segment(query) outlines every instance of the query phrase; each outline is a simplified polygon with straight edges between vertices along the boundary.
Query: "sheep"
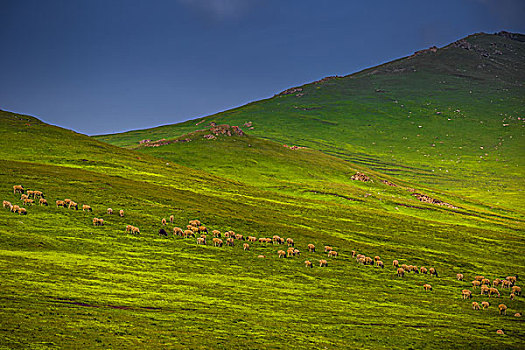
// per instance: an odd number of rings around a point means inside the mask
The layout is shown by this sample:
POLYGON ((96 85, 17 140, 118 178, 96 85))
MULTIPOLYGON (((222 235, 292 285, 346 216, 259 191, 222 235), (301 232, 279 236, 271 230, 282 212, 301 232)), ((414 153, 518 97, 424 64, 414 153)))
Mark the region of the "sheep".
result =
POLYGON ((283 250, 279 250, 277 251, 279 258, 284 258, 286 254, 287 253, 283 250))
POLYGON ((417 274, 421 273, 420 272, 417 266, 413 266, 413 272, 417 274))
POLYGON ((25 201, 24 200, 29 198, 29 196, 25 194, 22 194, 20 198, 21 201, 25 201))
POLYGON ((511 292, 516 295, 521 295, 521 288, 518 286, 514 286, 511 288, 511 292))
POLYGON ((248 236, 247 239, 249 242, 257 242, 257 238, 253 236, 248 236))
POLYGON ((489 279, 485 278, 486 279, 482 279, 481 284, 484 285, 490 285, 491 283, 491 281, 489 279))
POLYGON ((294 249, 294 255, 295 255, 299 256, 301 253, 298 249, 294 249))
POLYGON ((393 267, 397 268, 398 266, 399 268, 399 264, 398 260, 393 260, 393 264, 392 262, 393 267))
POLYGON ((484 310, 490 306, 489 302, 485 301, 484 300, 481 304, 481 305, 483 309, 484 310))
POLYGON ((223 243, 223 241, 221 239, 214 237, 212 241, 213 241, 214 248, 215 247, 222 247, 223 243))
POLYGON ((286 242, 288 245, 289 246, 293 247, 294 245, 294 240, 292 238, 288 238, 287 237, 286 242))
MULTIPOLYGON (((126 233, 130 233, 132 230, 133 226, 128 224, 126 227, 126 233)), ((95 226, 95 219, 93 222, 95 226)))
POLYGON ((24 199, 23 202, 24 205, 32 205, 34 204, 34 200, 32 199, 26 198, 28 199, 24 199))
POLYGON ((319 259, 320 267, 327 267, 328 263, 327 260, 321 259, 320 261, 319 259))
POLYGON ((475 310, 480 310, 480 305, 476 302, 472 302, 472 309, 475 310))
POLYGON ((434 276, 438 277, 438 273, 436 269, 434 267, 430 267, 428 271, 430 275, 434 275, 434 276))
POLYGON ((478 281, 482 281, 485 277, 483 276, 476 276, 474 280, 478 281))
POLYGON ((112 215, 113 213, 113 209, 111 208, 107 208, 107 213, 108 215, 112 215))
POLYGON ((505 334, 503 330, 499 329, 495 332, 499 335, 504 335, 505 334))
POLYGON ((48 203, 46 199, 42 198, 40 198, 39 201, 39 205, 43 206, 42 205, 48 206, 48 203))
POLYGON ((480 295, 482 295, 487 294, 488 296, 489 291, 489 287, 485 285, 481 285, 481 291, 480 295))
POLYGON ((376 266, 384 269, 384 263, 380 260, 378 260, 376 266))
POLYGON ((158 233, 160 236, 164 236, 167 237, 168 235, 166 231, 164 231, 166 230, 162 228, 160 229, 159 229, 158 233))
POLYGON ((313 268, 313 265, 311 261, 307 260, 304 262, 306 267, 313 268))
POLYGON ((515 313, 514 316, 517 317, 522 317, 522 314, 518 312, 519 313, 515 313))
POLYGON ((17 211, 19 215, 27 215, 27 210, 25 208, 19 207, 17 211))
POLYGON ((499 306, 498 304, 499 314, 501 314, 503 313, 505 316, 507 311, 507 306, 504 304, 500 304, 499 306))
POLYGON ((477 280, 473 280, 475 281, 472 281, 473 288, 475 289, 480 286, 480 282, 477 280))
POLYGON ((510 300, 514 300, 516 295, 513 293, 511 293, 510 296, 510 300))
POLYGON ((12 206, 11 202, 4 200, 3 201, 3 208, 11 208, 12 206))
POLYGON ((315 252, 315 245, 313 244, 308 244, 308 247, 307 245, 309 252, 315 252))
POLYGON ((74 208, 72 209, 78 210, 78 204, 76 202, 72 201, 70 201, 68 205, 68 209, 74 208))
POLYGON ((19 193, 24 193, 24 189, 22 185, 14 185, 13 188, 13 192, 14 194, 19 193))
POLYGON ((502 280, 501 283, 501 287, 504 288, 510 288, 511 282, 508 280, 502 280))
POLYGON ((465 299, 470 299, 472 296, 472 292, 469 290, 466 289, 462 290, 462 298, 465 299))
POLYGON ((124 217, 124 210, 119 210, 119 215, 120 217, 124 217))
POLYGON ((365 263, 365 257, 360 257, 356 259, 357 263, 364 265, 365 263))
POLYGON ((183 230, 179 227, 174 227, 173 230, 173 235, 176 236, 182 236, 183 234, 183 230))
POLYGON ((199 226, 198 228, 200 233, 201 232, 208 233, 208 229, 204 226, 199 226))
POLYGON ((249 251, 250 247, 248 243, 244 243, 243 246, 243 250, 247 251, 248 249, 249 251))
POLYGON ((56 206, 59 207, 65 207, 65 202, 62 200, 56 200, 56 206))
POLYGON ((507 279, 506 280, 511 282, 513 286, 516 282, 517 278, 514 276, 509 276, 505 278, 507 279))
POLYGON ((173 224, 174 220, 174 216, 172 215, 170 215, 169 218, 170 223, 173 224))
POLYGON ((191 230, 193 233, 194 234, 200 233, 199 232, 199 231, 198 227, 192 227, 191 230))
POLYGON ((205 245, 205 240, 203 238, 199 237, 196 239, 197 245, 205 245))
POLYGON ((423 287, 425 291, 432 291, 432 286, 429 284, 424 284, 423 287))
POLYGON ((165 218, 162 218, 161 223, 163 225, 167 225, 167 222, 165 218))
POLYGON ((405 268, 406 271, 408 272, 412 272, 413 268, 413 266, 411 265, 407 265, 405 268))
POLYGON ((330 250, 328 253, 328 257, 334 257, 334 258, 338 256, 338 252, 333 250, 330 250))
POLYGON ((356 261, 360 259, 361 258, 365 258, 365 255, 361 254, 357 254, 355 258, 356 258, 356 261))
POLYGON ((72 200, 67 198, 68 199, 64 199, 64 203, 68 206, 71 201, 72 203, 72 200))
POLYGON ((324 252, 328 252, 333 250, 334 249, 330 246, 324 246, 324 252))
POLYGON ((230 238, 227 238, 226 243, 226 245, 233 247, 234 245, 234 240, 231 236, 230 238))
POLYGON ((88 205, 84 205, 86 204, 82 205, 82 210, 84 211, 88 211, 92 212, 92 208, 88 205))
POLYGON ((197 227, 201 225, 201 222, 198 220, 191 220, 190 219, 189 224, 195 227, 197 227))
POLYGON ((376 261, 380 260, 380 256, 375 256, 374 259, 374 261, 376 261))
POLYGON ((266 256, 264 255, 258 255, 257 258, 266 258, 266 256))
POLYGON ((492 282, 492 286, 495 287, 497 287, 501 282, 502 281, 498 278, 496 279, 492 282))
POLYGON ((100 218, 95 218, 97 217, 93 218, 93 225, 96 226, 103 226, 104 222, 104 220, 100 218))
POLYGON ((259 238, 258 242, 259 240, 259 243, 266 243, 266 238, 259 238))
POLYGON ((287 251, 286 254, 287 252, 287 257, 294 256, 295 256, 294 248, 292 247, 288 247, 287 251))
POLYGON ((463 274, 459 273, 456 275, 456 277, 458 281, 463 281, 464 278, 463 274))
POLYGON ((234 239, 239 240, 245 240, 243 236, 244 235, 239 234, 235 234, 234 239))
POLYGON ((373 259, 369 257, 365 257, 365 265, 372 265, 373 263, 373 259))
POLYGON ((400 267, 400 268, 397 269, 397 276, 400 277, 404 277, 405 271, 404 269, 400 267))
POLYGON ((132 229, 132 233, 135 234, 140 234, 140 231, 138 227, 134 227, 133 225, 132 229))
POLYGON ((194 237, 194 234, 192 230, 184 230, 183 233, 184 238, 187 238, 191 236, 194 237))
POLYGON ((352 251, 351 254, 352 252, 352 257, 355 257, 356 253, 355 249, 354 251, 353 249, 352 251))
POLYGON ((18 212, 20 208, 21 207, 17 205, 13 205, 11 208, 11 211, 15 213, 19 213, 18 212))
POLYGON ((44 198, 43 192, 41 191, 35 190, 37 191, 33 191, 33 196, 36 200, 37 197, 42 198, 44 198))
POLYGON ((498 290, 497 289, 492 287, 493 288, 489 288, 489 297, 494 294, 495 294, 499 297, 501 296, 498 290))
POLYGON ((221 237, 221 232, 218 230, 214 230, 212 231, 213 237, 221 237))

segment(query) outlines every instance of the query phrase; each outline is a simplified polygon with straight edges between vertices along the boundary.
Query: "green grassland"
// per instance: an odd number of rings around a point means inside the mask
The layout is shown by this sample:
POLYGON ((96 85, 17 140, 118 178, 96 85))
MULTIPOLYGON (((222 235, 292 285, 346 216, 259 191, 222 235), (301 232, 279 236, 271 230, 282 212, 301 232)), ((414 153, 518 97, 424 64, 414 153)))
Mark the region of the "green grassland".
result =
POLYGON ((473 52, 452 46, 319 84, 305 85, 303 96, 285 95, 194 121, 154 129, 96 137, 108 143, 41 122, 36 118, 0 111, 0 198, 21 205, 11 186, 19 184, 44 192, 51 206, 28 206, 26 217, 0 209, 0 349, 109 348, 275 349, 408 348, 525 348, 524 318, 512 316, 525 310, 524 295, 510 301, 510 290, 500 288, 501 298, 482 296, 469 283, 477 274, 492 279, 515 275, 521 287, 525 269, 524 212, 519 200, 523 184, 523 122, 523 87, 516 55, 523 55, 523 43, 498 36, 475 36, 467 39, 482 46, 494 42, 504 52, 490 61, 464 59, 473 52), (161 219, 173 214, 174 226, 184 227, 190 219, 200 219, 208 228, 261 237, 292 237, 301 256, 279 259, 276 251, 287 247, 250 242, 250 251, 243 251, 241 240, 232 247, 197 246, 194 238, 160 237, 161 219), (209 121, 239 125, 252 120, 254 129, 243 128, 248 135, 205 139, 209 121), (397 278, 392 259, 407 264, 437 268, 439 277, 412 273, 397 278), (356 264, 352 249, 371 257, 379 255, 386 265, 384 269, 356 264), (66 198, 92 206, 93 213, 55 207, 54 200, 66 198), (455 209, 417 201, 407 187, 454 205, 455 209), (138 147, 138 139, 192 139, 158 147, 138 147), (472 310, 471 301, 490 301, 489 310, 472 310), (451 60, 462 63, 464 72, 449 74, 451 60), (374 180, 362 182, 349 179, 359 170, 374 180), (322 246, 331 244, 340 256, 327 258, 322 246), (125 217, 106 214, 107 207, 125 210, 125 217), (125 234, 127 224, 140 227, 140 235, 125 234), (473 300, 461 300, 461 289, 473 290, 473 300), (93 227, 92 217, 104 218, 105 226, 93 227), (498 314, 497 304, 507 304, 507 316, 498 314), (308 146, 294 151, 281 144, 308 146), (319 268, 318 259, 328 259, 328 267, 319 268), (316 244, 317 252, 307 252, 308 243, 316 244), (392 181, 400 187, 385 186, 381 180, 392 181), (466 281, 456 281, 456 273, 463 273, 466 281), (315 266, 308 270, 303 261, 311 260, 315 266), (422 290, 425 283, 432 284, 432 292, 422 290), (502 79, 494 79, 494 69, 502 79))

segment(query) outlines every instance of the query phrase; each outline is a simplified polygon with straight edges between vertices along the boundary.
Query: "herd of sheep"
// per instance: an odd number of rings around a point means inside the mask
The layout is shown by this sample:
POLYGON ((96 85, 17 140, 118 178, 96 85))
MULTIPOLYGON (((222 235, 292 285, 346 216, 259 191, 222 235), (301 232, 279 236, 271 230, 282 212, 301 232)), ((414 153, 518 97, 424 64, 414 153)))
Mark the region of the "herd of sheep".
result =
MULTIPOLYGON (((277 250, 277 257, 286 258, 300 256, 301 252, 295 246, 293 238, 283 238, 277 235, 270 238, 264 237, 244 236, 230 230, 222 233, 218 230, 211 230, 211 242, 214 247, 234 246, 236 241, 241 241, 243 250, 250 251, 250 244, 273 245, 288 245, 286 251, 282 249, 277 250)), ((516 276, 509 276, 504 279, 497 278, 492 281, 482 276, 476 276, 471 283, 474 290, 480 287, 480 296, 495 297, 502 297, 497 287, 510 290, 510 299, 512 300, 521 295, 521 287, 516 285, 517 280, 516 276)), ((173 227, 172 232, 174 237, 195 238, 197 245, 207 245, 209 232, 207 227, 198 220, 190 220, 185 230, 179 227, 173 227)), ((423 274, 438 277, 438 272, 434 267, 430 267, 400 264, 398 260, 393 260, 392 265, 396 272, 396 276, 402 278, 408 273, 423 274)), ((44 206, 49 205, 42 191, 26 190, 20 185, 14 185, 13 194, 20 194, 22 203, 27 206, 34 205, 37 200, 39 205, 44 206)), ((359 265, 372 265, 383 270, 386 266, 379 256, 371 257, 360 254, 354 250, 350 253, 359 265)), ((8 201, 4 200, 3 207, 21 215, 26 215, 28 210, 18 205, 14 205, 8 201)), ((55 201, 57 207, 61 207, 78 210, 78 204, 70 199, 55 201)), ((169 223, 174 224, 174 217, 172 214, 168 220, 164 218, 160 219, 162 227, 158 232, 160 236, 168 237, 168 232, 163 228, 169 223)), ((484 310, 490 308, 490 304, 487 300, 480 303, 473 301, 472 310, 484 310)), ((327 244, 324 248, 327 258, 337 258, 340 254, 327 244)), ((463 300, 471 299, 474 292, 468 289, 463 289, 461 293, 463 300)), ((132 225, 127 225, 125 231, 132 234, 140 234, 139 228, 132 225)), ((103 226, 105 221, 101 218, 94 217, 93 226, 103 226)), ((506 315, 507 311, 507 306, 501 302, 498 306, 499 313, 506 315)), ((310 253, 316 253, 316 246, 311 243, 305 246, 310 253)), ((319 258, 319 267, 328 267, 328 260, 319 258)), ((313 264, 309 259, 304 261, 306 268, 313 268, 313 264)), ((92 208, 85 204, 81 206, 83 211, 92 212, 92 208)), ((427 283, 422 286, 425 291, 432 291, 432 286, 427 283)), ((455 276, 458 281, 464 281, 464 275, 459 273, 455 276)), ((107 207, 106 214, 113 215, 113 209, 107 207)), ((119 209, 118 215, 124 218, 124 211, 119 209)), ((266 255, 258 255, 258 258, 266 258, 266 255)), ((521 317, 521 313, 515 313, 514 316, 521 317)), ((499 335, 504 331, 498 330, 499 335)))

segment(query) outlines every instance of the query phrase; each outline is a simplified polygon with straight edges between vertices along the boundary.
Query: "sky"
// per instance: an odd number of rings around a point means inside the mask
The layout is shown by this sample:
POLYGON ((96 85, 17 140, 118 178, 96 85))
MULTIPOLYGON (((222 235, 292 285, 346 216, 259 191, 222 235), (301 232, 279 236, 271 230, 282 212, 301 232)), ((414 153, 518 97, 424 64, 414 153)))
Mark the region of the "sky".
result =
POLYGON ((48 0, 0 0, 0 109, 31 115, 50 123, 90 135, 112 133, 174 123, 215 113, 271 96, 287 88, 300 85, 331 75, 345 75, 411 54, 415 51, 435 45, 439 47, 476 32, 494 33, 502 30, 525 33, 525 0, 477 0, 403 1, 381 0, 368 1, 334 0, 48 0))

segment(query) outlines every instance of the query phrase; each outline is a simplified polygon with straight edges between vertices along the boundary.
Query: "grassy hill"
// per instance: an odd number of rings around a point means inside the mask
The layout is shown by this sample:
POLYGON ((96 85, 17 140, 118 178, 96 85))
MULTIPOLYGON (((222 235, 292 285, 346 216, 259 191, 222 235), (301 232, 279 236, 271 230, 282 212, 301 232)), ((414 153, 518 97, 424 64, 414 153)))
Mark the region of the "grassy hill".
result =
POLYGON ((203 118, 178 124, 111 135, 97 136, 99 140, 125 147, 135 147, 141 139, 170 139, 204 128, 211 122, 239 125, 251 135, 283 143, 309 147, 412 183, 436 188, 508 208, 520 207, 523 185, 525 109, 523 102, 525 98, 525 35, 500 33, 499 35, 481 34, 473 35, 442 48, 423 51, 399 60, 343 77, 334 77, 288 90, 271 98, 203 118), (251 121, 253 129, 242 126, 251 121))

